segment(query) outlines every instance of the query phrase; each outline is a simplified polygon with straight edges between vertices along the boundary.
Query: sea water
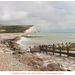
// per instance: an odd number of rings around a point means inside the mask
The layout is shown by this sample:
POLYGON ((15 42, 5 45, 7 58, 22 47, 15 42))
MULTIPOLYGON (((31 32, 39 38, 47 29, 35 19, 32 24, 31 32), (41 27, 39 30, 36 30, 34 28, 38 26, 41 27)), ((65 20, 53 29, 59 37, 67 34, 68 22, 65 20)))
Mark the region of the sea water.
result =
POLYGON ((45 33, 42 32, 38 33, 30 33, 26 35, 31 36, 33 37, 27 37, 29 38, 25 37, 21 37, 21 40, 17 42, 23 47, 26 48, 30 46, 33 46, 31 47, 36 46, 43 44, 49 45, 50 43, 50 45, 54 44, 58 44, 59 42, 59 44, 64 43, 64 45, 67 41, 67 43, 72 42, 70 43, 75 43, 75 33, 45 33), (35 36, 35 37, 34 38, 34 36, 35 36))
MULTIPOLYGON (((51 44, 49 45, 53 44, 57 44, 60 43, 58 44, 64 43, 64 45, 67 41, 67 43, 72 42, 70 43, 75 43, 75 33, 30 33, 26 35, 31 36, 27 38, 28 37, 21 37, 21 41, 20 39, 18 42, 21 48, 25 50, 25 49, 30 50, 28 49, 30 45, 32 47, 35 46, 39 46, 40 44, 44 44, 48 45, 51 44)), ((63 56, 61 57, 49 55, 46 55, 42 53, 37 53, 36 55, 42 58, 51 58, 46 60, 45 60, 43 65, 46 66, 50 63, 49 61, 53 62, 54 63, 59 63, 63 65, 66 70, 68 68, 75 71, 75 58, 70 59, 72 58, 66 58, 63 56)))
POLYGON ((46 45, 51 44, 64 43, 68 42, 66 43, 71 42, 75 42, 75 33, 31 33, 27 35, 34 36, 39 36, 41 37, 37 37, 31 38, 32 41, 37 43, 40 44, 48 44, 46 45))

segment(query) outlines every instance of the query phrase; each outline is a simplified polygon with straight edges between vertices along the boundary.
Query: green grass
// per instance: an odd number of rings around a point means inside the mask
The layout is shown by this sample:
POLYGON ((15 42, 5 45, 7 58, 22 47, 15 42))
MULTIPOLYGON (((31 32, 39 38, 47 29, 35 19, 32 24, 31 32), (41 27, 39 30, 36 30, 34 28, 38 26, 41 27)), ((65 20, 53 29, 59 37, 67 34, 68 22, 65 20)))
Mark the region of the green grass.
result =
POLYGON ((22 33, 26 30, 33 26, 34 25, 0 25, 0 33, 22 33))

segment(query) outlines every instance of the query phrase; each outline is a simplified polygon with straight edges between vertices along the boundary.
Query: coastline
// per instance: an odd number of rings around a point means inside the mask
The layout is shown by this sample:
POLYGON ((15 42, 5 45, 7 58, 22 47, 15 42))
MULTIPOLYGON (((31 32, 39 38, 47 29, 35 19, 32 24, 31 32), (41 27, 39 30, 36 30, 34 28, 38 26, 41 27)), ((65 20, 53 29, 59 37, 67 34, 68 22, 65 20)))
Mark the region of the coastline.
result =
MULTIPOLYGON (((4 34, 0 34, 1 38, 0 36, 0 71, 28 71, 29 70, 30 71, 31 70, 28 66, 21 63, 17 60, 16 59, 12 54, 14 51, 13 51, 8 47, 6 46, 8 45, 3 44, 4 40, 11 39, 15 38, 19 33, 18 34, 16 33, 2 33, 4 34), (23 68, 26 67, 28 68, 23 68)), ((19 34, 19 36, 20 36, 20 35, 19 34)))
MULTIPOLYGON (((28 52, 24 52, 21 48, 18 47, 18 43, 17 45, 16 42, 21 39, 19 38, 24 34, 18 33, 19 34, 15 33, 13 33, 7 34, 9 33, 6 34, 2 33, 4 34, 0 34, 1 37, 0 42, 0 47, 1 45, 0 49, 1 47, 0 52, 1 56, 0 54, 0 60, 3 62, 0 62, 0 66, 1 65, 3 66, 1 68, 3 69, 0 69, 2 71, 69 71, 71 70, 67 67, 71 66, 68 64, 64 64, 66 63, 62 64, 64 63, 62 62, 67 61, 68 63, 67 58, 64 57, 58 57, 58 55, 54 56, 52 54, 50 55, 51 54, 48 55, 36 53, 33 54, 28 52), (15 49, 16 47, 19 48, 14 50, 13 48, 10 48, 10 46, 12 44, 15 45, 15 49), (8 45, 4 44, 4 42, 7 43, 7 42, 11 42, 11 43, 8 47, 6 46, 8 45), (10 60, 12 61, 7 63, 7 60, 10 61, 9 59, 12 59, 10 60), (5 64, 4 66, 5 60, 7 65, 5 67, 5 64), (59 61, 62 60, 62 61, 60 64, 59 61), (16 62, 16 63, 13 62, 13 60, 16 62), (15 64, 17 64, 18 62, 18 65, 15 64), (65 58, 65 60, 63 59, 65 58), (8 39, 10 40, 7 40, 8 39), (44 57, 41 57, 42 56, 44 57), (11 65, 8 65, 9 64, 11 65), (51 66, 52 65, 54 66, 51 66)), ((71 62, 69 63, 73 63, 75 62, 71 62)), ((68 59, 72 60, 71 58, 68 59)))

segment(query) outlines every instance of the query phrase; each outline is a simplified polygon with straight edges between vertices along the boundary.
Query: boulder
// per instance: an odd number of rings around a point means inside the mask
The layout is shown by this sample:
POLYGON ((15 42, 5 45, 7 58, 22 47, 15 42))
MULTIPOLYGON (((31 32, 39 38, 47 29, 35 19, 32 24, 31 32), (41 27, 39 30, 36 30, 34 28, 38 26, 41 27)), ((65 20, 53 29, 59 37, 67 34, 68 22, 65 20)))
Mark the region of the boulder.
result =
POLYGON ((48 64, 47 67, 43 67, 39 70, 44 71, 66 71, 64 69, 60 68, 60 65, 59 64, 51 63, 52 64, 48 64))
POLYGON ((52 64, 48 64, 47 67, 51 70, 55 71, 59 71, 63 70, 64 72, 64 69, 61 69, 59 64, 51 63, 52 64))
POLYGON ((29 60, 25 60, 24 63, 30 66, 32 66, 32 64, 29 60))
POLYGON ((22 54, 24 53, 20 51, 17 51, 13 52, 13 54, 22 54))
POLYGON ((43 59, 38 57, 38 58, 35 59, 38 61, 43 61, 43 59))
POLYGON ((37 62, 33 59, 28 60, 31 62, 33 66, 37 64, 37 62))
POLYGON ((35 68, 33 69, 38 69, 39 67, 37 64, 33 66, 35 68))
POLYGON ((13 40, 17 41, 20 40, 20 36, 19 38, 18 36, 13 39, 13 40))

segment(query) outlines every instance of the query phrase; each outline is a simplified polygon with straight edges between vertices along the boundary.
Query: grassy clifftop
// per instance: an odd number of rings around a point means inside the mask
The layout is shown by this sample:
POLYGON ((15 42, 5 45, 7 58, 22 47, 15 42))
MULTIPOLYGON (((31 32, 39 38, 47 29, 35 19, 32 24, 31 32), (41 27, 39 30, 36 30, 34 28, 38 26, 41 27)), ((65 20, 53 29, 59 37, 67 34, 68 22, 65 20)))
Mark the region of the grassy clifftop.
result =
POLYGON ((0 25, 0 33, 21 33, 33 26, 34 25, 0 25))

